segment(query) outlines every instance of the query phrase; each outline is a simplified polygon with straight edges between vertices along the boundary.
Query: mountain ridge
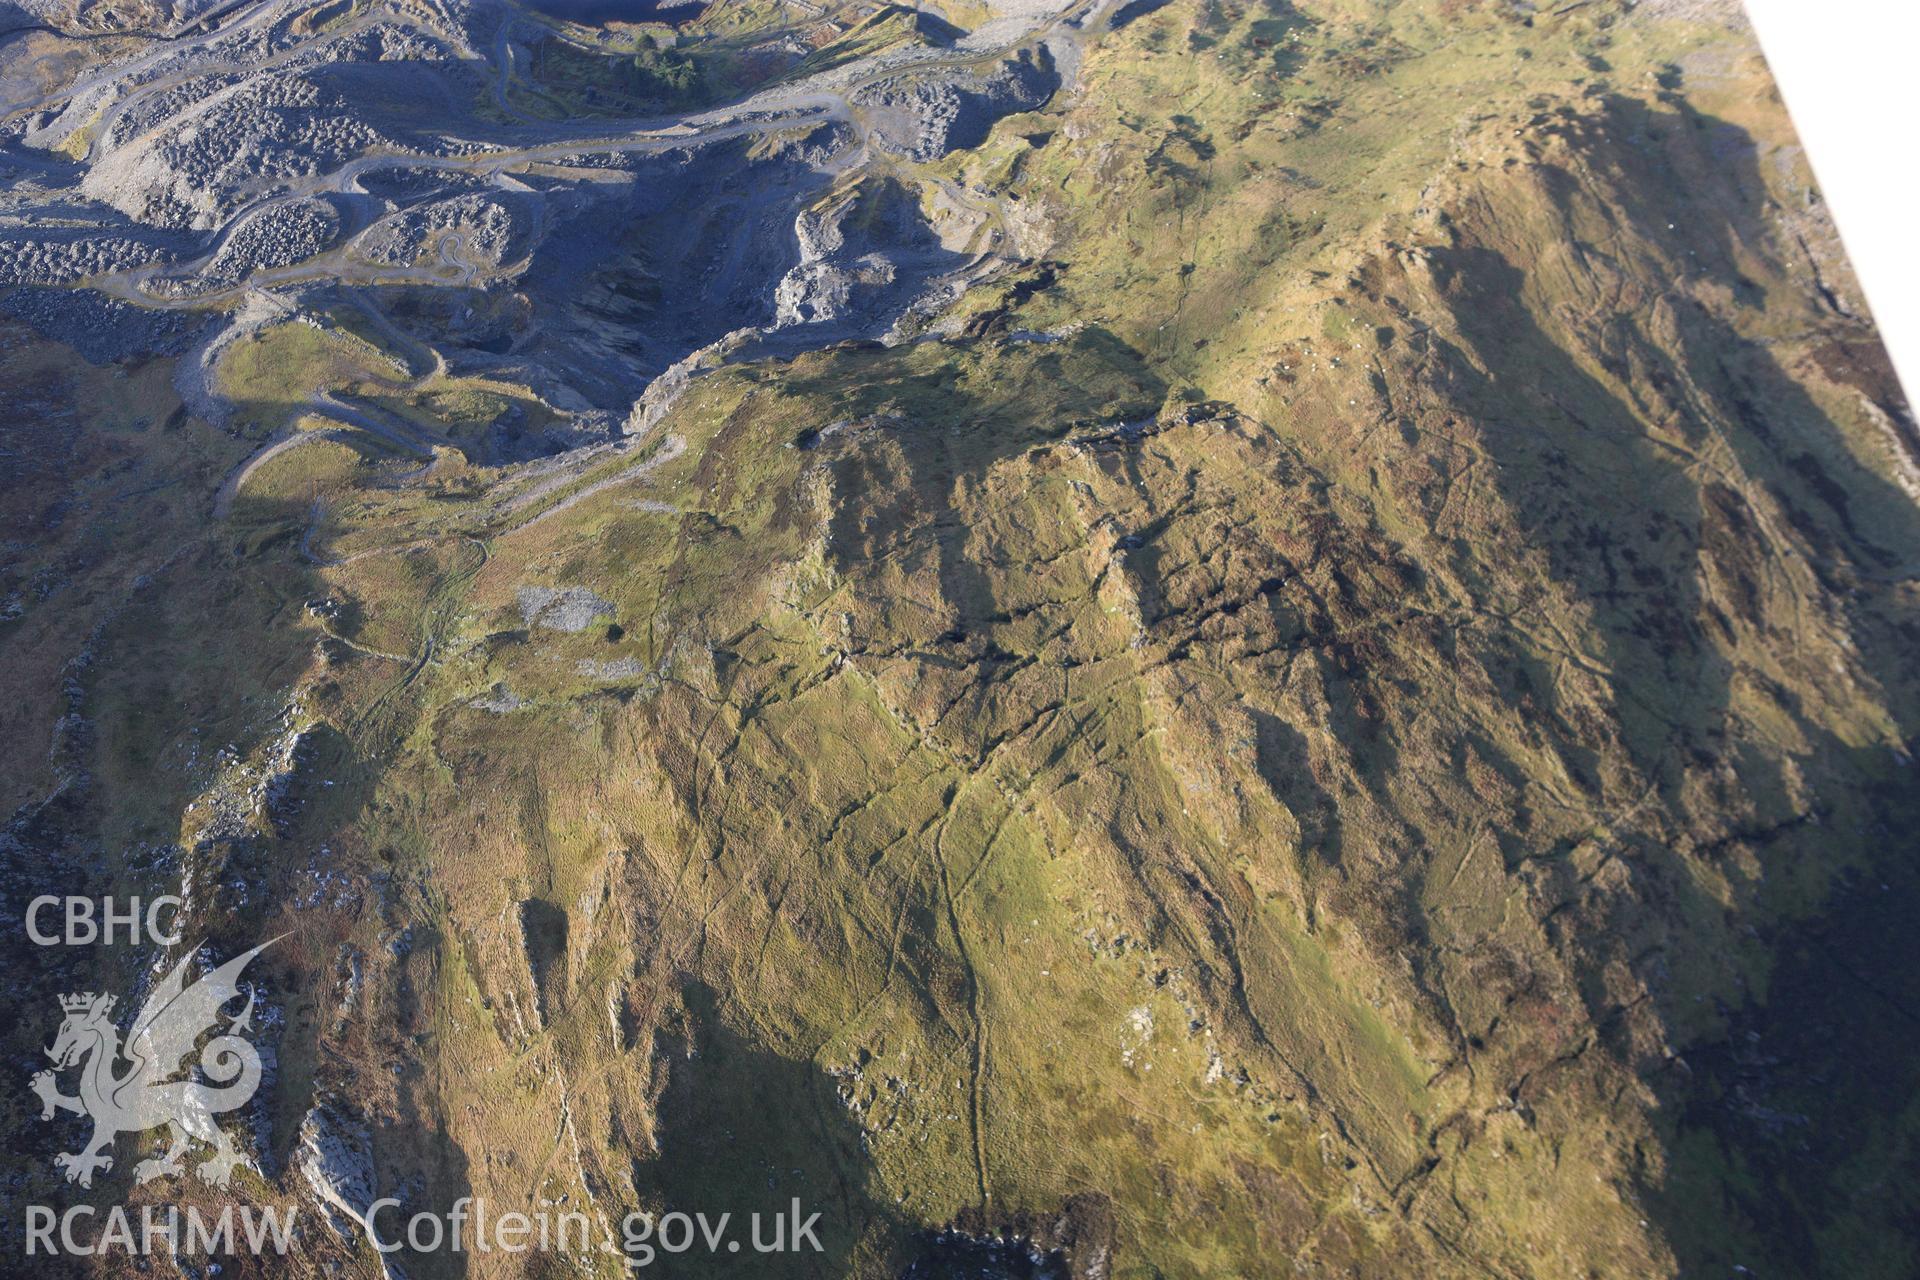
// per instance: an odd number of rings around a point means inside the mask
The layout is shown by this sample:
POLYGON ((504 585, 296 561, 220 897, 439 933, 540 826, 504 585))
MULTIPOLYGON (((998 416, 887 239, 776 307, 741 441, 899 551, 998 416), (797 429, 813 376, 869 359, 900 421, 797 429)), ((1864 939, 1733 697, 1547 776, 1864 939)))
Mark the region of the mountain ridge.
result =
MULTIPOLYGON (((15 321, 0 354, 21 391, 6 504, 8 902, 59 872, 93 894, 185 888, 198 936, 229 949, 296 928, 262 965, 279 1020, 243 1198, 268 1205, 391 1191, 422 1207, 456 1202, 753 1212, 799 1197, 826 1214, 821 1258, 739 1258, 741 1274, 924 1275, 969 1266, 1093 1275, 1904 1275, 1912 1194, 1911 871, 1920 441, 1757 48, 1732 4, 1171 3, 1141 11, 946 10, 959 49, 865 51, 801 94, 782 84, 687 116, 560 135, 530 111, 585 84, 519 84, 535 20, 491 5, 343 10, 350 34, 388 23, 491 53, 447 71, 495 147, 395 159, 375 191, 356 143, 310 175, 346 210, 337 237, 208 277, 234 234, 189 244, 162 272, 126 262, 67 282, 207 325, 193 353, 136 348, 93 363, 15 321), (399 274, 342 275, 381 224, 399 274), (151 287, 167 273, 236 292, 185 301, 151 287), (496 254, 483 204, 525 239, 496 254), (1033 1258, 979 1253, 1005 1233, 1033 1258)), ((672 38, 717 75, 786 27, 760 8, 714 6, 672 38)), ((45 956, 9 941, 34 994, 124 980, 135 956, 45 956)), ((14 1101, 22 1194, 58 1195, 47 1131, 14 1101)), ((319 1226, 299 1267, 379 1275, 365 1240, 319 1226)), ((263 5, 228 18, 297 66, 307 47, 263 5)), ((521 1274, 509 1260, 407 1254, 407 1275, 521 1274)), ((5 237, 31 241, 56 195, 20 188, 5 237)), ((21 1061, 45 1035, 28 1018, 8 1033, 21 1061)))

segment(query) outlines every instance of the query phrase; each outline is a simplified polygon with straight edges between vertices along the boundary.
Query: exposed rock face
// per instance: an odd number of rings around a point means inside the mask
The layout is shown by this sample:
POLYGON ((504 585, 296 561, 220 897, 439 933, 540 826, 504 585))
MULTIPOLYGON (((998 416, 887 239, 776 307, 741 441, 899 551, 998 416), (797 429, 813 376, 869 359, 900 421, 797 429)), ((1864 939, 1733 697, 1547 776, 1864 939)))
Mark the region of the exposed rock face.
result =
MULTIPOLYGON (((319 1103, 308 1112, 301 1123, 293 1164, 310 1191, 329 1210, 328 1221, 343 1240, 358 1245, 364 1236, 369 1245, 374 1243, 368 1233, 368 1214, 378 1194, 379 1183, 373 1161, 372 1139, 367 1124, 338 1103, 330 1100, 319 1103)), ((369 1249, 380 1258, 381 1273, 389 1280, 404 1280, 381 1253, 369 1249)))
MULTIPOLYGON (((380 1195, 417 1210, 763 1213, 821 1210, 821 1256, 764 1265, 837 1277, 1339 1275, 1359 1280, 1640 1280, 1739 1273, 1850 1280, 1912 1274, 1920 895, 1920 436, 1752 40, 1721 3, 994 1, 949 16, 835 4, 717 5, 695 20, 576 30, 493 0, 244 1, 166 39, 21 33, 0 52, 1 266, 0 420, 0 915, 36 896, 179 892, 190 935, 222 955, 289 933, 261 962, 270 1071, 248 1118, 263 1157, 248 1196, 309 1209, 291 1280, 370 1271, 359 1215, 380 1195), (685 110, 625 114, 664 67, 685 110)), ((4 1057, 43 1062, 63 992, 139 989, 148 948, 39 948, 0 935, 24 1016, 0 1024, 4 1057)), ((51 1159, 71 1129, 4 1108, 7 1212, 64 1194, 51 1159)), ((576 1257, 437 1259, 414 1274, 624 1275, 598 1248, 576 1257)), ((113 0, 54 20, 160 22, 181 11, 113 0)))
POLYGON ((884 145, 920 162, 935 159, 953 150, 978 146, 995 120, 1013 112, 1033 110, 1043 105, 1059 87, 1059 77, 1044 46, 1037 51, 1026 50, 985 76, 939 77, 901 76, 882 80, 855 93, 852 100, 872 115, 876 135, 884 145))
POLYGON ((75 35, 96 35, 123 32, 163 34, 194 21, 219 7, 225 0, 123 0, 110 4, 91 3, 86 0, 7 0, 0 8, 0 33, 32 24, 44 25, 54 30, 75 35))
MULTIPOLYGON (((832 192, 845 172, 889 152, 924 161, 979 143, 997 118, 1044 105, 1061 83, 1049 44, 1018 47, 998 59, 942 39, 880 54, 878 79, 842 64, 686 126, 684 140, 650 127, 635 136, 522 125, 479 128, 459 104, 492 94, 512 108, 514 65, 490 73, 460 51, 503 21, 510 52, 515 19, 486 4, 357 15, 305 26, 281 2, 250 7, 202 34, 130 60, 119 74, 96 75, 11 127, 26 154, 67 155, 44 170, 99 226, 25 235, 0 229, 0 282, 95 285, 159 305, 233 304, 242 288, 357 277, 452 290, 522 283, 543 324, 510 344, 540 367, 527 375, 604 411, 623 412, 653 377, 739 329, 811 325, 839 336, 881 336, 959 259, 930 250, 921 224, 901 211, 925 198, 892 175, 869 184, 852 220, 832 192)), ((1015 39, 1029 25, 1023 16, 1005 29, 1015 39)))
POLYGON ((944 251, 906 189, 890 178, 841 196, 822 208, 801 212, 794 225, 801 260, 780 282, 774 293, 777 327, 836 322, 859 329, 870 329, 884 318, 900 313, 917 290, 941 269, 959 266, 961 259, 944 251))
POLYGON ((582 632, 604 618, 611 618, 615 611, 611 603, 584 587, 553 588, 530 586, 519 589, 518 602, 522 618, 528 626, 570 633, 582 632))

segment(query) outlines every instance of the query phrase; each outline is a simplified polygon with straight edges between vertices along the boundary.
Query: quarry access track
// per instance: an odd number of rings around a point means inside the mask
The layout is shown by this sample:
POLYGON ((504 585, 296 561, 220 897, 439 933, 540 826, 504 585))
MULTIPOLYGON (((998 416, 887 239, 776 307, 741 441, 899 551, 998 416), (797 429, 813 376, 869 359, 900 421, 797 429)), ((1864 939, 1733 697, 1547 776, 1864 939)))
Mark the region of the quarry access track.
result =
MULTIPOLYGON (((393 265, 355 258, 351 241, 294 264, 257 271, 227 287, 204 290, 154 289, 155 283, 188 281, 212 263, 235 228, 276 206, 323 196, 370 206, 378 202, 361 186, 361 178, 383 169, 430 169, 503 182, 516 170, 613 155, 656 155, 840 122, 854 129, 859 150, 870 157, 873 145, 855 95, 896 76, 986 69, 1019 52, 1056 39, 1078 44, 1103 27, 1111 0, 1084 0, 1017 30, 1010 39, 875 59, 855 71, 841 68, 759 91, 732 105, 692 113, 616 120, 587 132, 518 115, 492 139, 450 139, 447 153, 401 148, 368 152, 324 173, 292 177, 231 211, 213 231, 204 254, 182 262, 151 262, 93 276, 86 284, 118 300, 165 311, 230 307, 255 291, 323 281, 342 285, 483 284, 512 276, 525 262, 489 265, 467 259, 460 244, 446 244, 433 264, 393 265)), ((262 70, 261 63, 249 68, 215 46, 245 33, 268 29, 300 12, 295 0, 269 0, 253 7, 227 5, 149 50, 82 78, 65 89, 24 102, 0 103, 0 119, 63 108, 161 71, 107 104, 86 128, 86 159, 95 160, 118 119, 147 100, 199 77, 262 70)), ((400 16, 383 5, 279 51, 264 66, 292 63, 315 42, 328 41, 400 16)), ((494 53, 498 93, 512 72, 512 45, 504 29, 494 53)))

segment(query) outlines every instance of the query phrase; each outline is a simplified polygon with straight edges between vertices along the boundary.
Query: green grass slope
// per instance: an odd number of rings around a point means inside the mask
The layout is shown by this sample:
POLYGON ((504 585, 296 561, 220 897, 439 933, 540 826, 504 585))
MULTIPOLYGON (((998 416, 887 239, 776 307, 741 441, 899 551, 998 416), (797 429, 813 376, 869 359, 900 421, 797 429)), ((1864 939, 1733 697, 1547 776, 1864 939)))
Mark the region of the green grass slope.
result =
MULTIPOLYGON (((107 601, 133 528, 108 515, 86 602, 0 620, 24 733, 60 719, 46 676, 88 627, 83 787, 15 835, 95 855, 112 881, 154 892, 183 869, 223 942, 294 929, 270 974, 285 1015, 268 1145, 284 1157, 316 1096, 367 1118, 382 1182, 427 1203, 773 1212, 795 1197, 823 1213, 824 1255, 662 1260, 662 1274, 898 1276, 939 1226, 1033 1238, 1083 1276, 1907 1276, 1914 1267, 1914 851, 1920 463, 1913 426, 1749 33, 1722 5, 1178 1, 1131 17, 1089 51, 1077 92, 901 182, 975 187, 1028 263, 968 295, 929 340, 734 364, 702 377, 642 441, 560 462, 489 470, 446 448, 425 464, 345 433, 277 455, 214 523, 156 514, 145 594, 107 601), (242 803, 298 739, 290 780, 256 811, 242 803), (128 860, 130 841, 181 846, 180 867, 128 860)), ((73 493, 91 493, 151 441, 103 407, 74 429, 73 493)), ((574 1259, 403 1257, 407 1275, 623 1274, 618 1257, 574 1259)), ((248 446, 189 423, 171 465, 207 495, 248 446)), ((329 1238, 311 1259, 375 1275, 370 1251, 329 1238)), ((24 751, 9 782, 30 803, 48 784, 24 751)), ((261 1201, 300 1197, 295 1175, 248 1179, 261 1201)))

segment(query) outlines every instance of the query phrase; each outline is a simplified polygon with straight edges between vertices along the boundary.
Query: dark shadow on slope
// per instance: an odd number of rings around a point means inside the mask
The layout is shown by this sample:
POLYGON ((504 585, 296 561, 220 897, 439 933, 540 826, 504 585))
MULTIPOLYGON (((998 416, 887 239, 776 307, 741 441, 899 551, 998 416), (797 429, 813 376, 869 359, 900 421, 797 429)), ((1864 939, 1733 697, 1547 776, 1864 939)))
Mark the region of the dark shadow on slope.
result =
MULTIPOLYGON (((1690 445, 1725 444, 1738 470, 1690 475, 1645 439, 1645 407, 1627 404, 1581 369, 1517 302, 1525 280, 1496 252, 1470 246, 1436 255, 1465 334, 1501 377, 1481 377, 1459 353, 1445 353, 1453 392, 1482 419, 1502 490, 1530 544, 1547 549, 1554 578, 1593 604, 1626 740, 1638 768, 1660 782, 1677 814, 1689 807, 1675 791, 1677 763, 1726 760, 1760 811, 1779 805, 1780 780, 1754 774, 1724 730, 1733 673, 1717 641, 1769 626, 1763 589, 1776 556, 1802 555, 1846 612, 1867 671, 1887 689, 1896 714, 1912 703, 1915 627, 1886 582, 1911 576, 1920 544, 1920 513, 1891 483, 1851 460, 1845 435, 1774 355, 1683 292, 1670 293, 1672 332, 1655 341, 1638 313, 1602 319, 1595 357, 1671 412, 1690 445), (1786 516, 1786 531, 1769 530, 1732 479, 1763 489, 1786 516)), ((1920 907, 1912 769, 1813 730, 1796 768, 1818 780, 1819 808, 1728 841, 1755 849, 1770 871, 1802 858, 1859 868, 1832 899, 1816 904, 1763 888, 1753 948, 1773 964, 1766 995, 1726 1010, 1727 1038, 1694 1046, 1651 1081, 1663 1098, 1668 1170, 1647 1201, 1688 1274, 1905 1276, 1916 1263, 1916 1084, 1920 1082, 1920 949, 1906 923, 1920 907)), ((1752 138, 1726 122, 1615 99, 1601 125, 1573 123, 1573 144, 1612 180, 1588 193, 1571 171, 1548 168, 1540 176, 1555 200, 1600 199, 1630 223, 1624 242, 1654 246, 1626 271, 1706 278, 1749 307, 1765 297, 1738 265, 1752 255, 1792 256, 1774 225, 1752 138)), ((1650 907, 1676 922, 1721 916, 1684 863, 1662 844, 1633 841, 1636 893, 1611 907, 1601 932, 1631 945, 1650 907)), ((1832 364, 1911 438, 1911 419, 1870 331, 1828 301, 1832 364)), ((1589 1007, 1608 1040, 1622 1025, 1588 974, 1589 1007)), ((1657 946, 1633 962, 1657 996, 1668 956, 1657 946)), ((1788 721, 1801 718, 1792 690, 1771 690, 1788 721)))
MULTIPOLYGON (((1596 605, 1630 746, 1641 766, 1652 771, 1670 730, 1681 748, 1716 738, 1726 705, 1728 669, 1711 642, 1737 622, 1757 626, 1768 548, 1756 514, 1726 482, 1698 482, 1648 438, 1641 413, 1590 376, 1536 324, 1519 300, 1525 280, 1519 271, 1490 250, 1468 247, 1437 254, 1437 274, 1456 296, 1462 331, 1501 374, 1498 382, 1483 378, 1457 355, 1447 363, 1465 402, 1481 411, 1506 495, 1534 544, 1548 548, 1555 576, 1596 605), (1718 575, 1721 599, 1706 599, 1699 582, 1703 557, 1718 575)), ((1816 572, 1835 591, 1912 563, 1920 551, 1920 520, 1911 501, 1884 479, 1851 461, 1842 432, 1769 352, 1684 295, 1674 294, 1680 358, 1641 333, 1644 317, 1622 314, 1607 321, 1602 361, 1623 376, 1636 367, 1653 392, 1676 406, 1690 438, 1704 441, 1710 431, 1732 448, 1744 473, 1779 501, 1816 572)), ((1755 302, 1757 288, 1738 271, 1737 257, 1770 248, 1773 231, 1761 220, 1766 201, 1751 138, 1733 126, 1689 114, 1657 115, 1638 103, 1614 100, 1603 133, 1576 135, 1576 144, 1602 164, 1626 166, 1598 197, 1617 203, 1644 245, 1672 246, 1660 261, 1635 264, 1647 271, 1698 272, 1755 302), (1657 149, 1665 143, 1679 151, 1669 160, 1657 149)), ((1580 199, 1573 174, 1547 166, 1541 179, 1559 200, 1580 199)), ((1880 406, 1896 422, 1912 421, 1903 403, 1880 406)), ((1874 363, 1852 350, 1847 368, 1874 363)), ((1891 381, 1871 384, 1884 398, 1891 381)))
POLYGON ((528 899, 520 904, 519 913, 523 944, 535 989, 536 1010, 541 1026, 548 1027, 563 1005, 567 988, 567 968, 569 923, 566 911, 553 903, 538 899, 528 899))
MULTIPOLYGON (((1760 938, 1774 965, 1765 994, 1732 1011, 1725 1040, 1695 1047, 1661 1090, 1678 1102, 1667 1183, 1651 1202, 1688 1273, 1848 1277, 1910 1276, 1920 1264, 1920 937, 1909 925, 1920 909, 1920 796, 1910 763, 1893 762, 1884 748, 1854 749, 1821 734, 1810 753, 1825 796, 1840 792, 1851 820, 1788 831, 1774 858, 1829 848, 1856 867, 1813 915, 1791 915, 1760 938)), ((1866 669, 1887 688, 1897 715, 1916 685, 1916 626, 1887 583, 1920 574, 1920 510, 1891 483, 1854 461, 1843 433, 1768 349, 1735 333, 1709 311, 1683 298, 1676 304, 1679 354, 1666 375, 1710 408, 1745 474, 1763 485, 1785 514, 1800 550, 1828 590, 1842 599, 1866 669)), ((1623 211, 1641 237, 1680 236, 1687 265, 1747 301, 1760 301, 1738 266, 1743 255, 1795 250, 1782 242, 1786 213, 1770 203, 1754 140, 1736 125, 1699 114, 1675 97, 1669 114, 1623 98, 1609 101, 1608 128, 1628 136, 1646 169, 1624 185, 1623 211)), ((1910 459, 1920 459, 1920 439, 1882 348, 1864 318, 1850 316, 1816 273, 1830 334, 1814 357, 1825 373, 1874 402, 1910 459)), ((1740 498, 1707 490, 1726 527, 1705 548, 1731 581, 1762 572, 1765 549, 1740 498)))
POLYGON ((1112 30, 1118 31, 1134 21, 1155 12, 1164 7, 1171 0, 1129 0, 1116 10, 1109 21, 1109 25, 1112 30))
MULTIPOLYGON (((1315 776, 1309 743, 1304 733, 1281 718, 1248 705, 1247 709, 1256 729, 1256 762, 1261 775, 1300 825, 1300 844, 1338 865, 1343 859, 1344 827, 1339 800, 1315 776)), ((1363 782, 1370 782, 1372 774, 1358 773, 1363 782)))
POLYGON ((707 6, 702 0, 530 0, 530 8, 570 21, 586 24, 601 24, 610 22, 637 23, 658 21, 679 24, 697 18, 707 6))
POLYGON ((1882 855, 1865 870, 1852 873, 1817 916, 1767 929, 1762 938, 1776 960, 1765 998, 1729 1011, 1725 1039, 1693 1048, 1657 1085, 1673 1103, 1665 1178, 1647 1203, 1689 1275, 1791 1276, 1837 1280, 1901 1280, 1920 1272, 1920 935, 1911 924, 1920 914, 1920 802, 1911 769, 1887 771, 1883 754, 1858 761, 1862 774, 1878 773, 1861 833, 1882 855))
POLYGON ((862 1244, 895 1231, 891 1213, 871 1196, 872 1164, 863 1146, 863 1131, 838 1101, 831 1081, 810 1062, 784 1057, 743 1036, 727 1022, 717 991, 695 980, 683 990, 684 1021, 656 1034, 656 1054, 664 1061, 667 1081, 657 1106, 656 1155, 634 1164, 633 1183, 643 1202, 663 1213, 706 1214, 710 1222, 727 1212, 739 1250, 709 1254, 703 1245, 679 1254, 659 1251, 647 1273, 675 1277, 839 1277, 853 1273, 862 1244), (772 1245, 778 1219, 790 1245, 803 1239, 794 1233, 796 1200, 801 1224, 818 1213, 814 1234, 821 1249, 761 1253, 754 1247, 754 1215, 759 1215, 760 1242, 772 1245))
MULTIPOLYGON (((1842 432, 1765 347, 1740 335, 1690 299, 1677 299, 1682 359, 1667 368, 1673 380, 1692 379, 1731 429, 1725 433, 1745 468, 1781 501, 1824 576, 1856 569, 1866 576, 1898 566, 1908 575, 1920 573, 1920 518, 1911 499, 1884 478, 1853 461, 1842 432)), ((1808 253, 1803 244, 1780 243, 1791 232, 1778 225, 1790 215, 1771 200, 1759 168, 1760 158, 1754 140, 1738 126, 1697 113, 1676 97, 1672 113, 1660 113, 1633 99, 1609 99, 1607 128, 1638 144, 1622 151, 1647 166, 1625 185, 1621 210, 1646 243, 1682 238, 1675 266, 1723 285, 1739 300, 1756 306, 1763 300, 1739 269, 1739 258, 1773 250, 1783 257, 1808 253)), ((1846 314, 1832 289, 1815 273, 1832 337, 1815 357, 1827 375, 1867 397, 1891 422, 1909 461, 1920 463, 1920 434, 1878 339, 1866 319, 1846 314)))
MULTIPOLYGON (((1641 770, 1658 777, 1676 749, 1718 736, 1727 705, 1730 667, 1702 635, 1698 562, 1706 518, 1695 484, 1648 439, 1643 422, 1541 329, 1521 301, 1523 274, 1491 249, 1465 248, 1436 253, 1435 275, 1452 298, 1461 329, 1484 358, 1498 363, 1498 378, 1481 374, 1465 356, 1441 343, 1449 397, 1479 420, 1500 488, 1529 545, 1547 551, 1552 576, 1577 599, 1591 602, 1625 743, 1641 770), (1606 466, 1602 451, 1627 461, 1627 474, 1606 466)), ((1601 781, 1590 749, 1584 761, 1575 756, 1582 785, 1598 793, 1601 781)), ((1562 721, 1564 739, 1581 744, 1588 734, 1562 721)))
MULTIPOLYGON (((209 758, 229 743, 236 758, 256 758, 281 726, 261 708, 284 694, 313 655, 314 637, 298 623, 303 603, 324 589, 297 547, 306 504, 242 496, 230 520, 191 535, 161 571, 132 584, 88 639, 89 658, 69 681, 74 719, 66 734, 74 783, 49 803, 27 806, 0 833, 0 898, 17 926, 0 940, 11 983, 13 1013, 0 1040, 11 1061, 39 1060, 61 1021, 57 995, 85 989, 113 993, 123 1031, 139 1009, 164 953, 152 940, 117 937, 111 946, 37 947, 24 934, 25 901, 42 893, 119 901, 180 893, 191 868, 184 942, 221 961, 292 929, 249 967, 245 980, 260 996, 250 1035, 262 1058, 261 1084, 251 1103, 222 1122, 268 1179, 281 1178, 313 1094, 318 1042, 332 998, 325 970, 333 955, 317 930, 303 927, 295 904, 313 905, 318 848, 368 802, 371 780, 341 736, 323 724, 303 735, 260 788, 257 815, 251 778, 223 794, 222 807, 265 820, 256 827, 205 831, 189 850, 178 844, 182 823, 206 817, 208 789, 221 794, 225 773, 209 758)), ((0 1111, 7 1158, 0 1165, 11 1206, 165 1202, 212 1205, 196 1182, 171 1180, 135 1191, 130 1174, 159 1136, 123 1134, 113 1147, 114 1165, 87 1192, 63 1183, 51 1162, 55 1152, 75 1150, 86 1124, 67 1114, 42 1122, 37 1100, 22 1087, 0 1111)), ((22 1257, 21 1214, 9 1211, 0 1225, 0 1248, 22 1257)), ((258 1204, 247 1174, 235 1183, 234 1200, 258 1204)), ((62 1275, 60 1260, 36 1259, 33 1274, 62 1275)), ((149 535, 169 539, 181 531, 156 527, 149 535)), ((118 518, 103 504, 102 525, 118 518)))

